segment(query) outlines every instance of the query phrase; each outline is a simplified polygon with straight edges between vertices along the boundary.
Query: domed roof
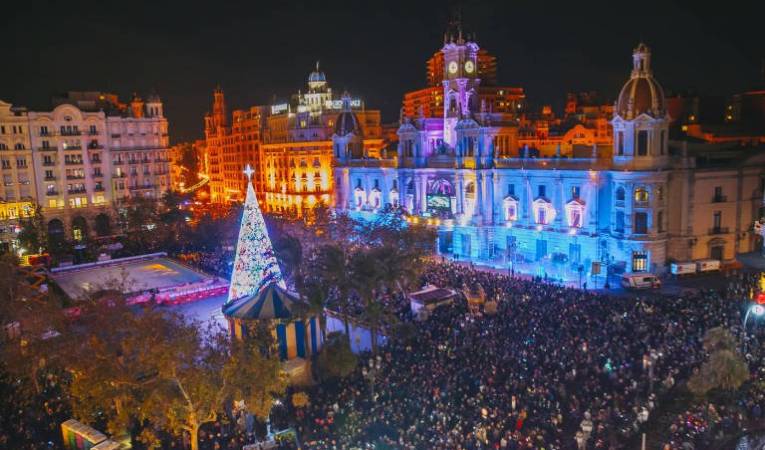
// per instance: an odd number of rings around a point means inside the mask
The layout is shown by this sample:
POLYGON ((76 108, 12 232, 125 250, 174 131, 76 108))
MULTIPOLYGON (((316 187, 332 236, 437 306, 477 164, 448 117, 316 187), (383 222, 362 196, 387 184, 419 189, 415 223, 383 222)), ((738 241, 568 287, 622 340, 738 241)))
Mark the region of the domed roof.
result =
POLYGON ((661 117, 666 114, 664 90, 653 76, 650 64, 650 50, 645 44, 640 43, 633 53, 633 68, 630 79, 626 82, 619 95, 614 113, 625 119, 630 120, 635 118, 642 114, 647 114, 653 117, 661 117))
POLYGON ((351 133, 361 136, 361 128, 358 120, 355 114, 351 110, 350 103, 351 99, 349 94, 347 92, 342 96, 343 110, 337 117, 334 131, 337 136, 345 136, 351 133))
POLYGON ((326 82, 326 77, 324 73, 320 71, 319 66, 319 62, 317 61, 315 70, 310 73, 308 78, 308 82, 311 83, 319 83, 326 82))

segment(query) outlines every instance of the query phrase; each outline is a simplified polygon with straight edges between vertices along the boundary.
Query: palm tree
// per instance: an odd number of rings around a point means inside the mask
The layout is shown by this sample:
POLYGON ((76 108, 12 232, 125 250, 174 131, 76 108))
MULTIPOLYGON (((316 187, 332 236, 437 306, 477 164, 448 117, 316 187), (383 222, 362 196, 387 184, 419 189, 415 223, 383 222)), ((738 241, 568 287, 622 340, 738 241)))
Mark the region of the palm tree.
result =
MULTIPOLYGON (((326 290, 328 299, 330 292, 334 292, 341 307, 348 305, 348 299, 351 287, 350 274, 349 274, 347 257, 343 248, 336 244, 329 244, 318 248, 315 253, 314 263, 316 268, 315 273, 322 288, 326 290)), ((346 337, 350 343, 350 327, 346 315, 342 313, 346 337)))
POLYGON ((378 333, 382 325, 390 323, 394 320, 393 315, 388 312, 383 305, 376 297, 379 288, 385 286, 383 271, 384 261, 379 258, 379 248, 369 250, 357 250, 350 259, 351 275, 351 286, 362 302, 363 310, 362 320, 369 326, 373 353, 377 354, 377 341, 378 333))

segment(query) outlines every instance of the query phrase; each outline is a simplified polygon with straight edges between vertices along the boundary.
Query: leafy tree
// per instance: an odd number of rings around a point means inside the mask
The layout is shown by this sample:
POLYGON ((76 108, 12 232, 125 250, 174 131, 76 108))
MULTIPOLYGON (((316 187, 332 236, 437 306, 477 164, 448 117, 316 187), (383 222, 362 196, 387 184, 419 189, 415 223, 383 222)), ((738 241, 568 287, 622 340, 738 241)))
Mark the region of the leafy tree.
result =
POLYGON ((283 234, 274 244, 274 250, 278 259, 283 273, 286 278, 292 278, 296 286, 302 281, 301 276, 300 269, 303 256, 303 249, 300 240, 289 234, 283 234))
POLYGON ((203 338, 197 324, 182 323, 170 332, 164 348, 156 348, 153 356, 158 371, 157 384, 149 393, 141 410, 143 417, 177 434, 187 432, 190 436, 192 450, 198 450, 198 431, 203 424, 216 421, 226 406, 235 400, 244 400, 249 412, 262 419, 268 416, 275 396, 283 393, 286 387, 286 380, 280 369, 280 362, 276 357, 265 357, 251 340, 230 342, 222 331, 203 338))
POLYGON ((337 378, 343 378, 351 374, 357 366, 358 361, 356 356, 351 350, 348 340, 343 338, 338 332, 330 333, 325 342, 324 347, 318 357, 317 362, 320 375, 337 378))
POLYGON ((31 253, 39 253, 46 247, 48 239, 47 234, 47 228, 44 217, 42 213, 42 207, 37 205, 33 216, 20 220, 21 229, 18 236, 21 246, 31 253))
POLYGON ((711 391, 717 389, 725 391, 734 391, 749 379, 749 371, 746 363, 737 350, 735 338, 725 329, 720 326, 707 331, 704 338, 704 349, 709 353, 709 357, 702 365, 698 371, 692 375, 688 382, 688 389, 697 396, 705 396, 711 391))
POLYGON ((18 378, 28 381, 22 388, 29 388, 35 393, 41 393, 39 377, 43 370, 52 365, 55 359, 59 359, 62 340, 60 335, 65 329, 67 325, 60 303, 53 294, 42 294, 31 287, 13 255, 2 255, 0 259, 0 294, 0 326, 2 326, 0 341, 6 340, 0 346, 0 359, 6 363, 6 369, 18 378))

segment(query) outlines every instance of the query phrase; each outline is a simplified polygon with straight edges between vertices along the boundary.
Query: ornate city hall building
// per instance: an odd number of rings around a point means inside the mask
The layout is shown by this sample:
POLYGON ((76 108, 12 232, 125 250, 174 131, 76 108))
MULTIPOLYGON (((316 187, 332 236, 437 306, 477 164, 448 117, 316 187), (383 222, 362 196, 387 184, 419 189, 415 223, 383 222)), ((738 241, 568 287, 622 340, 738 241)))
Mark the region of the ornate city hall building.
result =
MULTIPOLYGON (((519 144, 520 119, 511 110, 493 110, 482 93, 481 50, 475 41, 464 38, 460 30, 447 34, 441 53, 443 58, 441 83, 442 115, 402 110, 397 154, 373 157, 363 152, 362 136, 350 126, 335 130, 333 141, 335 164, 335 207, 368 218, 387 208, 403 208, 412 222, 426 222, 438 228, 438 250, 444 255, 568 280, 603 272, 665 272, 670 262, 711 258, 729 261, 738 253, 752 251, 759 245, 753 226, 762 206, 765 153, 762 148, 670 141, 669 117, 662 87, 654 77, 650 49, 642 43, 632 53, 632 70, 613 107, 609 131, 604 120, 598 126, 602 131, 591 135, 592 148, 584 152, 558 144, 547 151, 532 153, 528 144, 519 144)), ((348 108, 343 114, 354 115, 348 108)))

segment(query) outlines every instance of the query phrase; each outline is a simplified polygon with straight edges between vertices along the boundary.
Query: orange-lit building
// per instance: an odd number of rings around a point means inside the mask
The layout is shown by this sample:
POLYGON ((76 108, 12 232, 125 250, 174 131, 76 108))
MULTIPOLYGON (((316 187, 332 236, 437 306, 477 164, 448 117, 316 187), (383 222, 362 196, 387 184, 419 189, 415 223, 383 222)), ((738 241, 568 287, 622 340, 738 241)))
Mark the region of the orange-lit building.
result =
POLYGON ((243 201, 246 190, 246 180, 242 175, 243 166, 250 164, 254 169, 253 181, 259 201, 266 211, 277 212, 295 211, 299 215, 304 208, 321 202, 331 205, 333 188, 333 152, 332 137, 338 127, 356 126, 363 135, 364 147, 368 154, 377 157, 385 146, 380 110, 366 110, 362 100, 345 95, 341 98, 334 93, 318 66, 309 76, 307 91, 293 95, 289 101, 277 102, 267 106, 254 106, 246 110, 232 111, 230 123, 223 92, 220 88, 215 89, 212 113, 205 117, 205 148, 203 160, 203 170, 209 177, 211 201, 216 204, 243 201), (356 122, 348 125, 341 119, 344 105, 353 110, 356 122))
POLYGON ((519 147, 528 149, 529 154, 535 156, 569 156, 586 157, 591 154, 594 146, 599 154, 608 152, 613 143, 613 132, 609 121, 613 114, 613 105, 603 100, 594 92, 585 92, 581 93, 568 93, 563 117, 555 115, 550 106, 544 105, 538 114, 525 113, 519 120, 519 147))
POLYGON ((331 205, 334 182, 332 169, 334 162, 332 136, 340 130, 350 127, 358 131, 363 137, 364 147, 369 154, 377 158, 384 146, 380 110, 367 110, 360 99, 352 98, 346 92, 340 99, 335 95, 317 64, 316 70, 308 76, 308 91, 291 96, 291 101, 272 104, 265 122, 262 152, 264 164, 261 171, 265 176, 264 191, 265 199, 265 210, 273 212, 292 212, 300 215, 304 208, 320 203, 331 205), (355 113, 349 116, 342 113, 348 108, 355 113))
MULTIPOLYGON (((484 49, 478 49, 476 60, 476 72, 482 83, 476 87, 479 100, 484 106, 487 111, 506 114, 516 115, 521 113, 525 106, 525 98, 524 89, 517 87, 497 86, 497 58, 484 49)), ((426 64, 426 77, 427 87, 417 90, 405 93, 403 101, 403 114, 408 117, 443 118, 444 112, 442 76, 444 72, 444 54, 436 51, 426 64)))

